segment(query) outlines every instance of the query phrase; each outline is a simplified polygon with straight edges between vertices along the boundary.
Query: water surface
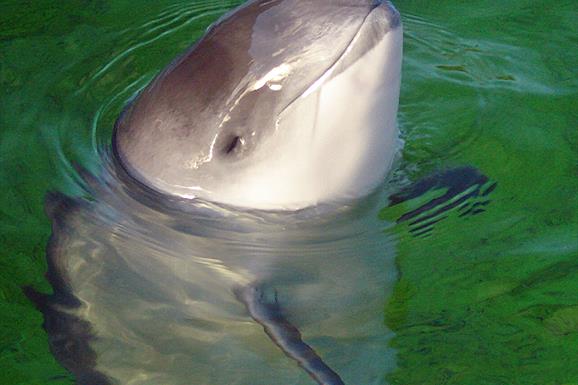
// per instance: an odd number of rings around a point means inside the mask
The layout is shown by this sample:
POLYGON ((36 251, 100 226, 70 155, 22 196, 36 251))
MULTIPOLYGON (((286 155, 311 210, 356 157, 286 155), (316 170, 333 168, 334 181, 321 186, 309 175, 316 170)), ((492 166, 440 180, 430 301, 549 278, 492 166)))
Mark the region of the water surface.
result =
MULTIPOLYGON (((392 384, 489 384, 493 385, 578 384, 578 366, 573 364, 578 351, 578 157, 576 47, 578 5, 572 1, 554 2, 518 0, 505 3, 407 0, 395 3, 403 15, 406 34, 400 117, 405 146, 403 156, 391 180, 358 221, 373 235, 362 254, 375 264, 389 259, 395 242, 397 273, 393 293, 384 309, 385 326, 396 334, 382 352, 396 349, 395 367, 384 364, 383 377, 392 384), (386 209, 388 195, 427 176, 461 166, 471 166, 488 179, 478 195, 465 200, 469 207, 457 206, 439 213, 428 210, 432 224, 417 230, 422 224, 396 220, 445 192, 445 186, 386 209), (484 197, 484 190, 495 183, 495 188, 484 197)), ((21 292, 21 287, 31 285, 44 292, 51 290, 44 278, 45 248, 51 226, 42 209, 45 192, 55 189, 80 198, 92 196, 74 166, 79 165, 101 176, 114 120, 127 100, 179 53, 201 35, 208 24, 239 1, 160 1, 143 5, 122 1, 4 2, 0 6, 0 176, 4 182, 0 197, 0 368, 2 384, 72 384, 72 378, 50 355, 41 315, 21 292)), ((353 235, 349 244, 341 243, 343 251, 357 245, 353 235)))

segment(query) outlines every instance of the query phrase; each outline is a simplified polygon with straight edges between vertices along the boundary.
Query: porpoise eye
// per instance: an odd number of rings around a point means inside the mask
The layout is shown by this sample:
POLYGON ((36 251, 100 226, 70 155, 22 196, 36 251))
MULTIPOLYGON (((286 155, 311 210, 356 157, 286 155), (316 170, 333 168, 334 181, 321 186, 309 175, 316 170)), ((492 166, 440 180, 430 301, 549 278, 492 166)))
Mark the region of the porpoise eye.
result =
POLYGON ((231 155, 239 151, 239 150, 243 143, 243 139, 240 136, 234 135, 229 137, 224 141, 224 145, 222 148, 222 153, 225 155, 231 155))

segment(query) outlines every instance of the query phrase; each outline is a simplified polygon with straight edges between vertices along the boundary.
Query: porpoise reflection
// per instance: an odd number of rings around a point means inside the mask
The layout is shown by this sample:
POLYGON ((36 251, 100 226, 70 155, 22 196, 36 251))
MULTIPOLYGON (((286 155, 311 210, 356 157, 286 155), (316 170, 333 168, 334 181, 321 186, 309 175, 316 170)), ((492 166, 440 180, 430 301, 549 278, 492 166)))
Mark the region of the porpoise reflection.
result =
POLYGON ((200 41, 168 67, 135 98, 118 120, 114 131, 112 158, 99 177, 84 174, 92 199, 75 199, 52 193, 47 200, 47 211, 53 222, 53 233, 48 247, 49 277, 55 293, 49 296, 27 291, 44 313, 53 353, 73 373, 79 384, 221 385, 356 384, 383 384, 386 370, 394 364, 382 315, 386 291, 391 285, 391 247, 371 214, 371 204, 354 202, 371 193, 383 180, 399 147, 396 123, 402 50, 402 30, 399 14, 389 2, 369 0, 262 0, 249 2, 217 21, 200 41))

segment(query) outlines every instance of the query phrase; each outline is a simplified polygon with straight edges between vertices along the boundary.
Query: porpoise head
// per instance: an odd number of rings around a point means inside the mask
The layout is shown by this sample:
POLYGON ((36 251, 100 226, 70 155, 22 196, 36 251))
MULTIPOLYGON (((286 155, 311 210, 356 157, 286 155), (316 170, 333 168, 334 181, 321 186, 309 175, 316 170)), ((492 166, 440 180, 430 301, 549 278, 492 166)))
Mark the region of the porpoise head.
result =
POLYGON ((116 123, 113 144, 115 156, 133 178, 159 192, 186 198, 199 198, 236 206, 262 209, 293 210, 331 201, 356 198, 367 194, 379 184, 391 166, 397 147, 396 117, 399 93, 402 50, 402 29, 399 14, 389 2, 370 0, 253 0, 218 20, 195 45, 158 75, 127 108, 116 123))

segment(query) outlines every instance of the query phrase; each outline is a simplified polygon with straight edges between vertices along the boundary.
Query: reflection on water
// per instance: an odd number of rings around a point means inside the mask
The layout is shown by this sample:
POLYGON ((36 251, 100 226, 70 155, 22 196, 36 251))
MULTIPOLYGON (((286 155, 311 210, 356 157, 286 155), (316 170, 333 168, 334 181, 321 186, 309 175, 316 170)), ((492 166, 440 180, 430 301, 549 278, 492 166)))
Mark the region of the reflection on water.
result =
POLYGON ((54 227, 48 255, 52 265, 50 276, 56 292, 49 300, 48 319, 55 317, 47 326, 56 356, 85 384, 102 382, 96 371, 110 378, 110 383, 129 384, 304 384, 313 382, 298 366, 278 349, 235 297, 235 288, 257 283, 264 288, 264 296, 274 296, 288 320, 300 329, 304 339, 346 383, 384 384, 383 371, 394 366, 394 355, 387 342, 391 335, 383 323, 383 306, 394 281, 392 241, 381 233, 383 224, 377 223, 375 203, 359 207, 320 207, 295 213, 245 212, 198 202, 164 202, 120 178, 110 162, 105 172, 97 177, 85 173, 90 199, 73 199, 51 194, 48 204, 54 227))

